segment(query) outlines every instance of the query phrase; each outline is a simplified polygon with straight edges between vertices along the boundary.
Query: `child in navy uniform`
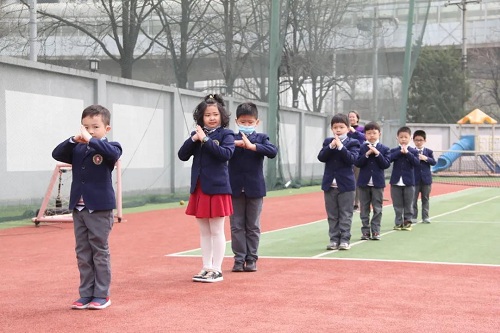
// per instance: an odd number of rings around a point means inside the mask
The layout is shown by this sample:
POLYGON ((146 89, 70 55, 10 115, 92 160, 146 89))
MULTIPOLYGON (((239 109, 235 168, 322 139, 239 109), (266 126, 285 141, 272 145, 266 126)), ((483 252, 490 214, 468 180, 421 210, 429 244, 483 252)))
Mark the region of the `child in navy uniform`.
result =
POLYGON ((192 280, 198 282, 218 282, 223 280, 222 269, 222 264, 225 252, 224 219, 233 213, 228 168, 228 161, 232 157, 235 148, 233 131, 228 129, 230 114, 226 111, 224 101, 220 95, 207 95, 194 111, 193 116, 196 123, 196 129, 180 148, 178 154, 179 160, 186 161, 194 156, 191 171, 191 178, 190 197, 186 210, 186 214, 195 216, 200 230, 200 243, 203 266, 200 272, 193 276, 192 280))
POLYGON ((257 106, 253 103, 249 102, 238 105, 236 112, 236 123, 240 132, 235 135, 236 150, 229 162, 229 173, 232 192, 232 201, 234 213, 230 216, 232 247, 234 258, 233 272, 252 272, 257 270, 256 262, 258 258, 258 249, 260 238, 260 215, 262 210, 263 198, 266 194, 266 189, 263 170, 264 157, 274 158, 278 151, 275 145, 270 142, 267 134, 255 132, 255 128, 259 123, 257 106))
POLYGON ((365 125, 365 131, 366 141, 361 147, 358 158, 354 164, 360 168, 357 184, 360 198, 360 216, 362 224, 361 230, 362 234, 361 239, 366 240, 370 239, 375 240, 380 240, 380 233, 383 204, 383 193, 386 185, 385 182, 384 170, 390 168, 390 149, 386 146, 379 142, 380 136, 380 126, 375 122, 371 122, 365 125), (373 209, 373 215, 370 223, 370 205, 373 209))
POLYGON ((420 193, 422 209, 422 223, 430 223, 429 210, 429 199, 431 190, 432 178, 430 167, 436 164, 436 160, 434 159, 433 152, 431 149, 424 147, 426 140, 426 132, 422 130, 416 130, 413 135, 413 140, 418 151, 419 163, 414 169, 415 181, 415 192, 413 202, 413 217, 412 221, 416 224, 418 216, 418 206, 417 202, 420 193))
POLYGON ((411 221, 413 214, 413 203, 415 180, 414 173, 414 169, 419 163, 417 150, 409 146, 411 138, 411 129, 405 126, 398 129, 397 138, 399 146, 390 150, 391 162, 393 162, 393 167, 390 180, 391 188, 391 196, 395 213, 395 223, 394 230, 412 230, 412 225, 411 221))
POLYGON ((115 194, 112 184, 112 172, 116 163, 122 154, 122 149, 120 143, 108 141, 105 136, 110 130, 110 112, 105 108, 99 105, 93 105, 86 108, 82 114, 80 131, 74 136, 64 141, 55 148, 52 153, 53 158, 62 162, 72 164, 72 180, 69 207, 73 212, 73 220, 76 245, 75 249, 80 276, 80 284, 79 288, 80 298, 72 304, 72 309, 103 309, 111 305, 110 294, 111 269, 108 239, 114 221, 113 210, 116 206, 115 194))
POLYGON ((347 116, 343 114, 337 114, 332 117, 331 126, 333 137, 326 138, 323 143, 323 146, 318 155, 318 160, 325 163, 324 173, 321 187, 324 192, 325 208, 327 213, 329 228, 329 236, 330 242, 327 246, 327 250, 346 250, 350 249, 351 228, 353 212, 353 205, 356 185, 353 168, 354 163, 358 157, 360 146, 359 140, 349 138, 347 134, 349 130, 349 121, 347 116))

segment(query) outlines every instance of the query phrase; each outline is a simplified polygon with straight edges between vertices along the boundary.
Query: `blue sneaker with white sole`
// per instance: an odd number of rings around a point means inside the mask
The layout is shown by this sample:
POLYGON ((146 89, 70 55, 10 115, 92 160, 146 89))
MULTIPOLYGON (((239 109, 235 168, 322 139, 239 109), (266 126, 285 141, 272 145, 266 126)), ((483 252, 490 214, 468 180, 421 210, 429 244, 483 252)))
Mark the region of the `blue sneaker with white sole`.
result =
POLYGON ((94 309, 98 310, 100 309, 104 309, 111 305, 111 301, 109 297, 103 298, 94 297, 88 306, 88 309, 94 309))
POLYGON ((83 309, 87 309, 89 305, 93 299, 93 297, 82 297, 80 298, 74 302, 72 304, 71 308, 80 310, 83 309))

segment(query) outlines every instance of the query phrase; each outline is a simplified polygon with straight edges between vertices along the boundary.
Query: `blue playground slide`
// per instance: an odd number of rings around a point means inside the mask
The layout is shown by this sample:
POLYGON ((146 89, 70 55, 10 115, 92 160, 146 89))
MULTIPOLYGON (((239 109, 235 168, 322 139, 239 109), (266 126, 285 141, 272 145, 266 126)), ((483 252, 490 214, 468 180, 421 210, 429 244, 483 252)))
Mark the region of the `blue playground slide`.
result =
MULTIPOLYGON (((457 158, 461 156, 462 152, 455 152, 458 151, 470 151, 474 150, 475 146, 475 135, 463 135, 458 142, 454 143, 450 149, 439 157, 437 161, 436 165, 431 168, 431 172, 437 172, 442 171, 448 169, 457 158)), ((478 155, 481 159, 490 170, 491 172, 496 173, 500 173, 500 165, 489 155, 478 155)))
POLYGON ((461 156, 462 152, 455 152, 458 151, 466 151, 470 150, 470 151, 474 150, 475 146, 475 135, 465 135, 460 138, 460 140, 452 145, 450 149, 439 157, 436 164, 431 169, 432 172, 437 172, 442 171, 448 169, 457 158, 461 156))

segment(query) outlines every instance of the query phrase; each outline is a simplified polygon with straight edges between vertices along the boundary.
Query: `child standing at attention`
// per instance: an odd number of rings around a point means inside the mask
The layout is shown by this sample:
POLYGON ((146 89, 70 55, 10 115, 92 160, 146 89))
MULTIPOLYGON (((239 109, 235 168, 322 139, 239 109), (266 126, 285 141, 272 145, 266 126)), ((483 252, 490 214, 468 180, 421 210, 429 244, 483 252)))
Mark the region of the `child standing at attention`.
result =
POLYGON ((330 243, 326 246, 327 250, 348 250, 350 247, 351 229, 356 182, 354 176, 353 166, 358 156, 360 145, 359 141, 348 137, 347 134, 349 130, 349 121, 347 116, 343 114, 337 114, 332 117, 331 126, 333 137, 329 137, 324 140, 322 148, 318 155, 318 160, 325 163, 324 173, 321 187, 324 192, 325 207, 327 213, 329 228, 329 235, 330 243))
POLYGON ((361 240, 380 240, 380 231, 382 215, 383 201, 383 193, 386 185, 385 182, 384 170, 389 168, 391 163, 390 158, 390 148, 379 142, 381 132, 380 127, 376 122, 371 122, 365 125, 365 131, 366 141, 361 147, 358 158, 354 164, 360 168, 357 184, 360 198, 360 216, 362 224, 361 231, 362 233, 361 240), (370 224, 370 206, 373 207, 373 214, 370 224))
POLYGON ((228 161, 232 157, 235 147, 233 131, 228 129, 230 114, 226 111, 224 101, 220 95, 207 95, 194 111, 193 116, 196 123, 196 130, 192 132, 190 137, 182 145, 178 152, 179 160, 186 161, 194 155, 191 171, 191 182, 189 203, 186 209, 186 214, 195 216, 200 232, 200 243, 203 266, 200 272, 192 277, 193 281, 202 282, 218 282, 223 280, 222 266, 225 250, 224 219, 233 213, 231 198, 231 190, 228 171, 228 161))
POLYGON ((412 227, 411 221, 413 214, 412 208, 413 204, 414 188, 415 184, 414 169, 419 163, 417 150, 408 146, 411 139, 411 129, 405 126, 398 129, 397 138, 399 146, 390 150, 391 162, 393 162, 393 167, 390 180, 391 188, 391 196, 395 213, 395 223, 394 230, 406 230, 410 231, 412 227))
POLYGON ((236 147, 233 155, 229 162, 229 173, 232 192, 232 201, 234 212, 230 217, 232 246, 232 250, 234 254, 234 261, 233 272, 252 272, 257 270, 256 263, 258 256, 258 249, 260 238, 260 215, 262 210, 263 198, 266 194, 266 188, 263 170, 264 157, 273 158, 277 155, 278 150, 269 140, 268 135, 256 132, 254 128, 260 124, 257 107, 254 103, 249 102, 238 105, 236 112, 236 121, 239 131, 235 136, 235 143, 236 147))
POLYGON ((116 163, 122 154, 122 149, 120 143, 108 141, 105 136, 110 130, 110 112, 105 108, 99 105, 92 105, 83 110, 80 129, 76 135, 60 143, 52 152, 53 158, 61 162, 72 164, 72 179, 69 207, 72 212, 75 238, 76 244, 75 248, 80 276, 79 299, 72 303, 72 309, 103 309, 111 305, 110 294, 111 269, 108 239, 114 222, 113 211, 116 206, 115 195, 112 184, 112 172, 116 163))
POLYGON ((436 160, 434 159, 433 152, 431 149, 424 147, 426 140, 426 132, 422 130, 418 130, 414 132, 413 139, 418 152, 419 164, 414 168, 415 182, 415 192, 413 202, 413 216, 412 221, 416 223, 418 216, 418 206, 417 202, 420 193, 422 209, 422 223, 430 223, 429 212, 429 198, 431 190, 432 178, 430 167, 436 164, 436 160))

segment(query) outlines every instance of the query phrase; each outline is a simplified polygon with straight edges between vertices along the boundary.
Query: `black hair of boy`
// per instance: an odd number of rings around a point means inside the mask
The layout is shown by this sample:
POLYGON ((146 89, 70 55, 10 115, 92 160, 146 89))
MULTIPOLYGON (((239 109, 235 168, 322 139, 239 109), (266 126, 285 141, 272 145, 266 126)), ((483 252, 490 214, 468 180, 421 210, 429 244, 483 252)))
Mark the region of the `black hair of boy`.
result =
POLYGON ((418 136, 424 138, 422 139, 426 140, 426 132, 423 130, 416 130, 413 135, 413 139, 414 139, 418 136))
POLYGON ((246 115, 254 117, 256 119, 258 119, 258 111, 257 107, 254 103, 250 102, 246 102, 239 105, 238 106, 236 112, 236 118, 237 120, 240 116, 244 116, 246 115))
POLYGON ((205 96, 202 102, 198 104, 193 113, 193 118, 197 125, 204 127, 204 113, 206 109, 209 105, 216 105, 219 111, 221 118, 221 127, 225 128, 229 126, 230 117, 230 113, 226 110, 224 101, 221 95, 215 94, 212 94, 205 96))
POLYGON ((364 126, 364 130, 365 132, 371 130, 376 130, 380 132, 381 132, 381 128, 379 124, 375 122, 369 122, 364 126))
POLYGON ((338 113, 333 116, 331 120, 331 126, 338 123, 342 123, 346 125, 348 127, 350 126, 348 116, 344 114, 340 113, 338 113))
POLYGON ((110 111, 106 108, 100 105, 91 105, 89 106, 83 110, 81 119, 83 120, 84 118, 89 117, 93 118, 94 117, 100 115, 105 126, 106 126, 110 125, 110 121, 111 117, 110 111))
POLYGON ((397 136, 399 136, 400 133, 408 133, 411 137, 411 129, 409 127, 405 126, 401 127, 400 127, 397 132, 397 136))

